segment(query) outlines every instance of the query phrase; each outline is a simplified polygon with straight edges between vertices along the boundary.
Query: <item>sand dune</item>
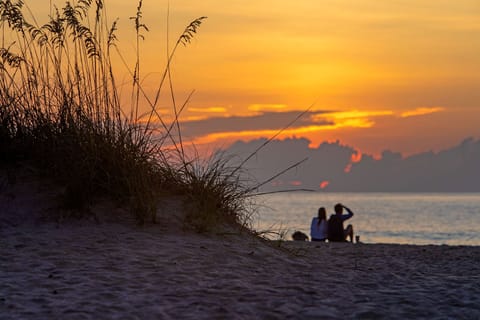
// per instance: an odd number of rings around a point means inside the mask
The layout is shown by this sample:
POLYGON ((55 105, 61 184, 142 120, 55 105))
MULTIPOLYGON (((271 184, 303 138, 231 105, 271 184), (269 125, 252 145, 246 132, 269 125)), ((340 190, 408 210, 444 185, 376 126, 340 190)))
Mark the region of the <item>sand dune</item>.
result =
MULTIPOLYGON (((56 209, 48 206, 55 193, 33 182, 1 193, 0 244, 0 319, 275 319, 335 319, 340 318, 373 319, 383 318, 480 319, 480 247, 420 246, 367 244, 344 244, 284 242, 267 242, 245 234, 201 235, 183 231, 175 221, 166 220, 165 211, 181 210, 174 201, 165 207, 157 225, 141 227, 127 221, 114 222, 102 217, 99 223, 92 220, 53 222, 39 220, 43 212, 56 209)), ((112 207, 100 206, 97 210, 119 210, 112 207)))

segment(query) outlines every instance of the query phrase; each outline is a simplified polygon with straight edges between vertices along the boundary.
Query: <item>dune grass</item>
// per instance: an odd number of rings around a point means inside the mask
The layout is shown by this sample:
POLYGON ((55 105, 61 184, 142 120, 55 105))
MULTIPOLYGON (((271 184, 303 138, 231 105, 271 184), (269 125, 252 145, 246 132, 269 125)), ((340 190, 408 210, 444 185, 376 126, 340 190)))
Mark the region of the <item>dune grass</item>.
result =
MULTIPOLYGON (((82 0, 70 2, 59 8, 46 24, 39 26, 33 16, 25 17, 28 10, 21 1, 1 0, 0 5, 0 32, 13 36, 7 40, 3 37, 0 52, 0 146, 2 152, 1 162, 8 166, 24 163, 35 166, 44 175, 55 179, 65 189, 63 201, 66 206, 81 211, 99 198, 107 198, 127 205, 139 223, 154 222, 159 197, 174 194, 182 196, 188 209, 186 224, 198 231, 207 231, 224 222, 246 224, 251 216, 247 208, 248 189, 237 176, 238 168, 229 168, 226 160, 220 157, 203 161, 199 158, 189 159, 185 155, 178 117, 188 101, 180 108, 175 101, 171 83, 170 70, 175 51, 179 46, 188 44, 205 18, 198 18, 189 24, 172 49, 154 97, 148 97, 141 86, 141 59, 137 50, 137 57, 131 69, 131 104, 122 106, 112 61, 112 52, 120 54, 116 40, 117 23, 108 24, 103 1, 82 0), (158 110, 160 90, 171 90, 171 103, 174 116, 173 122, 167 123, 158 110), (139 115, 139 101, 145 101, 150 108, 147 114, 139 115)), ((138 1, 137 14, 132 18, 137 38, 138 49, 148 28, 142 21, 142 1, 138 1)))

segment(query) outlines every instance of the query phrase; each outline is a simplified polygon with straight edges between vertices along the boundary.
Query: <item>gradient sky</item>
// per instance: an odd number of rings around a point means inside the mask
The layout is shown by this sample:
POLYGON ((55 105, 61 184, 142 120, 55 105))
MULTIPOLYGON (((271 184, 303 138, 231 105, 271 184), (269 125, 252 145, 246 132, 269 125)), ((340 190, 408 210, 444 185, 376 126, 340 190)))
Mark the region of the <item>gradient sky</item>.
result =
MULTIPOLYGON (((313 104, 313 108, 280 137, 307 137, 314 147, 324 141, 338 140, 363 152, 378 155, 386 148, 406 155, 429 150, 437 151, 458 143, 466 137, 480 137, 480 1, 476 0, 321 0, 282 1, 278 0, 230 1, 145 0, 143 4, 143 21, 149 28, 141 48, 144 88, 152 93, 165 64, 167 9, 170 5, 170 44, 174 42, 189 22, 200 16, 208 16, 190 45, 178 49, 173 66, 173 83, 178 101, 182 102, 193 88, 196 92, 181 117, 185 134, 199 144, 224 145, 230 141, 270 136, 294 119, 301 112, 313 104)), ((134 54, 134 39, 130 17, 135 14, 137 2, 132 0, 107 0, 108 16, 119 19, 118 44, 124 56, 131 61, 134 54)), ((34 12, 48 13, 44 1, 25 1, 34 12)), ((168 97, 164 96, 162 106, 170 108, 168 97)))

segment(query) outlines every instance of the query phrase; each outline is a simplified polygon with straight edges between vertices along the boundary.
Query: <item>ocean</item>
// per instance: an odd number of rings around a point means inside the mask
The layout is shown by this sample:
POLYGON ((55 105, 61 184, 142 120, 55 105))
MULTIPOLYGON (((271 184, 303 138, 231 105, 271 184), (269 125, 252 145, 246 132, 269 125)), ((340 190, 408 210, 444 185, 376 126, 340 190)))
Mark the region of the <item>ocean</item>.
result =
POLYGON ((318 208, 322 206, 327 208, 328 216, 333 213, 333 206, 337 203, 341 203, 350 208, 356 214, 346 224, 351 223, 354 228, 355 234, 360 236, 360 241, 366 243, 387 243, 424 245, 428 244, 443 245, 480 245, 480 193, 336 193, 314 192, 286 192, 259 196, 255 197, 258 207, 253 226, 257 231, 274 231, 267 236, 273 239, 277 237, 276 233, 286 233, 287 239, 291 239, 291 234, 297 230, 309 234, 311 219, 317 215, 318 208))

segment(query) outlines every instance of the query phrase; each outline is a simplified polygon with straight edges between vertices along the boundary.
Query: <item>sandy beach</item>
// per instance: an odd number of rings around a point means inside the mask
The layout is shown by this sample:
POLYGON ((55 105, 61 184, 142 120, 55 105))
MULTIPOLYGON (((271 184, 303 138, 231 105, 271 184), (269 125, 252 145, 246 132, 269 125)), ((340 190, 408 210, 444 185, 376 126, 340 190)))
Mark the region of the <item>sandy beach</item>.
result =
MULTIPOLYGON (((33 182, 3 188, 0 197, 0 319, 298 319, 480 319, 480 247, 424 246, 374 244, 275 242, 258 239, 245 233, 197 234, 183 230, 175 219, 167 219, 169 212, 179 210, 175 204, 165 205, 156 225, 140 227, 129 221, 115 221, 98 214, 98 219, 84 220, 46 221, 40 217, 56 208, 51 206, 56 194, 47 186, 33 182)), ((105 205, 94 209, 103 213, 119 209, 105 205)))

